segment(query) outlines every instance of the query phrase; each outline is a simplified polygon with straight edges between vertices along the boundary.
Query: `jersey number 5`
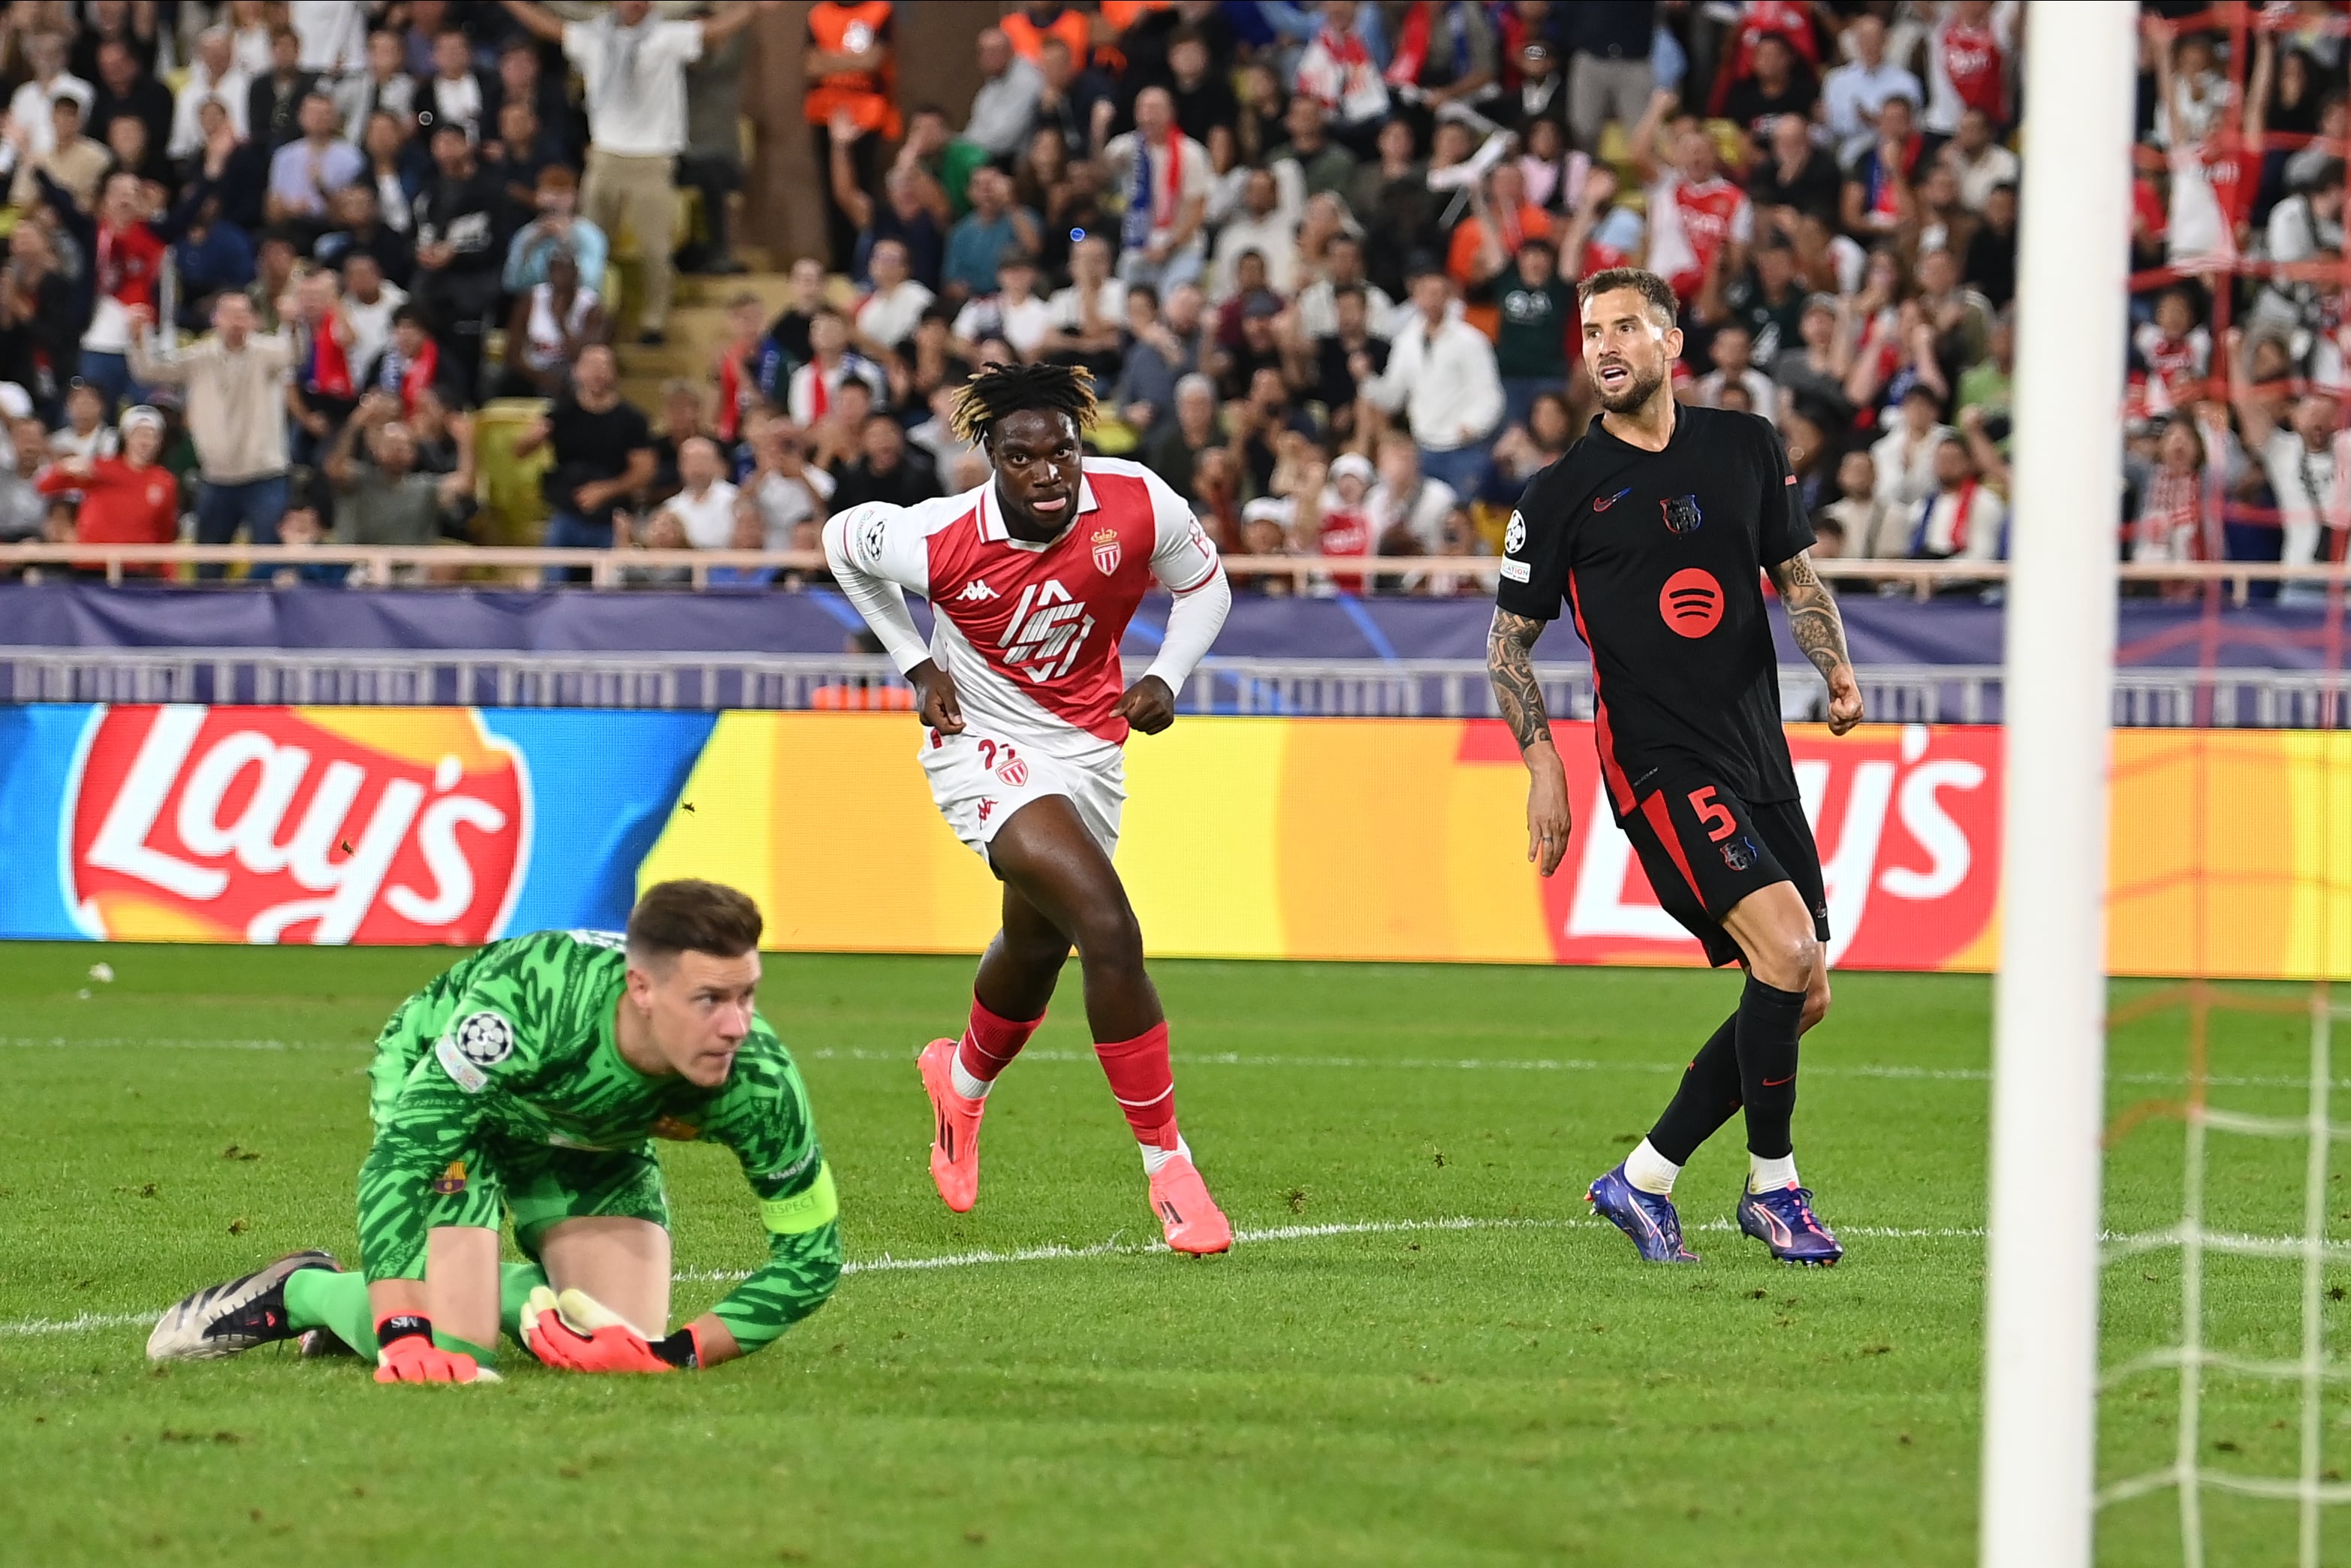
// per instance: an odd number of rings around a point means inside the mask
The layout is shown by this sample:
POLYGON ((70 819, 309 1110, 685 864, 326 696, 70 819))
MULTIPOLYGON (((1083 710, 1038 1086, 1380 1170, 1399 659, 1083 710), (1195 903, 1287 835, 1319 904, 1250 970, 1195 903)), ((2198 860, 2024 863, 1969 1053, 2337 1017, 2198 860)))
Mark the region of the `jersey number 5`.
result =
POLYGON ((1735 821, 1730 811, 1716 799, 1716 787, 1709 786, 1690 792, 1687 799, 1707 831, 1710 841, 1719 841, 1738 831, 1735 821))

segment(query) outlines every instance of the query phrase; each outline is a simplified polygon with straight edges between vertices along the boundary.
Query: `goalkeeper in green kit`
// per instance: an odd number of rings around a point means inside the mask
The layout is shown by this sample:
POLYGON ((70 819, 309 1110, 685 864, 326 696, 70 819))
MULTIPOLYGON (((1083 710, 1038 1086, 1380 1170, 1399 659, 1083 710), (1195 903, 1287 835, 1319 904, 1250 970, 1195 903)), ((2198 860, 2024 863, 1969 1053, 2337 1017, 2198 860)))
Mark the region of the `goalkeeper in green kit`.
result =
POLYGON ((712 1365, 760 1349, 829 1298, 841 1269, 837 1197, 794 1062, 754 1006, 761 917, 747 895, 711 883, 673 880, 646 890, 622 936, 545 932, 494 943, 444 973, 402 1005, 381 1035, 371 1076, 374 1141, 359 1176, 361 1272, 347 1272, 326 1252, 307 1251, 191 1296, 164 1313, 147 1346, 154 1360, 212 1358, 319 1331, 376 1360, 378 1382, 491 1381, 500 1328, 551 1367, 585 1372, 663 1372, 712 1365), (733 1150, 757 1196, 770 1244, 769 1260, 708 1313, 667 1333, 672 1261, 667 1205, 651 1138, 711 1141, 733 1150), (499 1227, 507 1213, 527 1263, 500 1264, 499 1227))

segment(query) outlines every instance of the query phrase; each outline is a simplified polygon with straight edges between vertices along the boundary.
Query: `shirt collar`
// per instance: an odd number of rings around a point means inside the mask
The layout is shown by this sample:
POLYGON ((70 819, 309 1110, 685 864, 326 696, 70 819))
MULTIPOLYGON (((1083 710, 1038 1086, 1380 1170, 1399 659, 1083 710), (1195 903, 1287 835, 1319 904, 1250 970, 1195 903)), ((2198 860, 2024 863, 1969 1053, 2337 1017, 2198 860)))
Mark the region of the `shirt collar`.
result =
MULTIPOLYGON (((1047 545, 1011 538, 1004 521, 998 500, 996 480, 992 477, 982 486, 978 513, 980 536, 983 541, 1009 543, 1016 548, 1042 549, 1047 545)), ((1099 509, 1099 502, 1089 479, 1081 471, 1077 516, 1081 517, 1099 509)))

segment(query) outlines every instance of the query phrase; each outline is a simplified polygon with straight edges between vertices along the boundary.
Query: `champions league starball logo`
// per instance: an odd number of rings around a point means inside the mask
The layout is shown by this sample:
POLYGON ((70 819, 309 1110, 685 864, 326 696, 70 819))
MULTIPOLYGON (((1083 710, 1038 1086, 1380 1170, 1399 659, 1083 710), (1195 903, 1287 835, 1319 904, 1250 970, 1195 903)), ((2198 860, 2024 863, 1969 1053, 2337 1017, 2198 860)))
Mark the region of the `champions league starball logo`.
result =
POLYGON ((1520 553, 1526 542, 1527 533, 1526 524, 1521 514, 1515 510, 1510 516, 1504 538, 1504 550, 1507 555, 1517 555, 1520 553))

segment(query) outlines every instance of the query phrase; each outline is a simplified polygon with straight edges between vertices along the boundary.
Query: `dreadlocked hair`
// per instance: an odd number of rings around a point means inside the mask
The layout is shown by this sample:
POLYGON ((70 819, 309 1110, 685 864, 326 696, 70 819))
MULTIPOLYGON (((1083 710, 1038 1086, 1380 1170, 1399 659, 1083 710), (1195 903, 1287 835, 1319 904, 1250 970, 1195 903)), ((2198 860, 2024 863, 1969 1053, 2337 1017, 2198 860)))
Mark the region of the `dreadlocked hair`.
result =
POLYGON ((950 432, 967 442, 984 444, 995 425, 1013 413, 1033 410, 1067 414, 1081 434, 1095 424, 1099 413, 1092 374, 1083 367, 1049 362, 1009 366, 990 361, 960 390, 949 418, 950 432))

